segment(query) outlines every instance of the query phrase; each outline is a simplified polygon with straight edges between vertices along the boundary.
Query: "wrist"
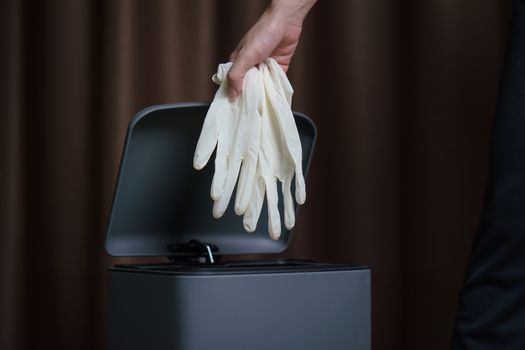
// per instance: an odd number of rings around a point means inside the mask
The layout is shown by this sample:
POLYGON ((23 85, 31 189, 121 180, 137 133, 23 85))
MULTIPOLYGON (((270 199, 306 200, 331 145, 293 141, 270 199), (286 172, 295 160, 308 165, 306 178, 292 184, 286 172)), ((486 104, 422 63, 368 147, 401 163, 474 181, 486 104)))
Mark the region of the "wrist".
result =
POLYGON ((317 0, 272 0, 267 10, 270 15, 275 18, 283 21, 288 24, 300 27, 302 27, 302 24, 306 16, 317 0))

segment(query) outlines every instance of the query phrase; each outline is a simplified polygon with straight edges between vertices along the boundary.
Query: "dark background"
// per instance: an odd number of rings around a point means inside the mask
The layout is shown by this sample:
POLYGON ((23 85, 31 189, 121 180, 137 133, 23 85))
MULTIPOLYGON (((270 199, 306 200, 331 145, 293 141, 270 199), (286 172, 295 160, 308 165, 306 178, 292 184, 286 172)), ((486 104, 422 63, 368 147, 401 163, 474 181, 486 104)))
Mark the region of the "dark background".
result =
MULTIPOLYGON (((360 0, 334 1, 320 0, 306 21, 302 38, 289 75, 295 90, 294 108, 311 116, 319 126, 319 141, 308 181, 308 199, 298 219, 297 229, 286 257, 338 261, 361 261, 373 268, 373 349, 445 349, 451 334, 456 303, 471 242, 481 209, 486 175, 486 157, 510 10, 510 0, 360 0)), ((268 1, 123 1, 23 1, 3 0, 0 5, 0 349, 105 349, 106 267, 118 260, 107 257, 103 247, 107 216, 127 122, 139 110, 151 104, 212 99, 215 88, 210 79, 218 63, 225 61, 243 34, 263 11, 268 1)))

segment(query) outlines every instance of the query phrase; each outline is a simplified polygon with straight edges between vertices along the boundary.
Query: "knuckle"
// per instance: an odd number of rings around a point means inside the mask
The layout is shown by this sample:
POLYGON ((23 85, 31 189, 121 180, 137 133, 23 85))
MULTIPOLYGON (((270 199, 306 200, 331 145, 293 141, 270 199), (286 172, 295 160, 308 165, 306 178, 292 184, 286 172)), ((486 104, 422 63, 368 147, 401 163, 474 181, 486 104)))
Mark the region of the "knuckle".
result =
POLYGON ((236 70, 232 69, 227 73, 228 80, 232 81, 236 81, 241 78, 241 73, 236 70))

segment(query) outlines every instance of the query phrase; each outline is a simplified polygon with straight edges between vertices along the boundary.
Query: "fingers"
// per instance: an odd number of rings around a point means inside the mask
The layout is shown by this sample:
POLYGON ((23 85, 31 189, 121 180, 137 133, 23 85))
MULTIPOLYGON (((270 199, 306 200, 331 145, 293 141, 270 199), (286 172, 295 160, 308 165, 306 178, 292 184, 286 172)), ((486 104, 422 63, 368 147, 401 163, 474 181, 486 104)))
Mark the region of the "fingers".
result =
POLYGON ((194 154, 193 165, 196 170, 202 169, 208 162, 210 157, 218 143, 219 133, 219 124, 218 119, 222 114, 229 113, 233 113, 226 98, 226 84, 222 84, 226 77, 228 71, 232 65, 230 62, 225 64, 220 64, 216 73, 213 77, 214 82, 220 85, 216 93, 213 101, 206 115, 199 139, 197 143, 196 149, 194 154))
POLYGON ((252 195, 251 200, 244 215, 243 220, 243 226, 247 232, 254 232, 257 226, 261 211, 264 200, 265 192, 265 187, 264 183, 260 177, 254 183, 254 187, 252 191, 252 195))
POLYGON ((306 186, 304 182, 303 172, 297 172, 297 168, 296 167, 295 176, 295 199, 297 202, 297 204, 304 204, 305 201, 306 203, 306 186))
POLYGON ((227 158, 226 153, 218 149, 215 160, 215 172, 212 180, 211 191, 210 195, 213 200, 218 200, 222 196, 224 189, 228 173, 227 162, 227 158))
POLYGON ((193 163, 193 167, 197 170, 201 170, 208 162, 211 155, 217 144, 217 138, 216 125, 211 125, 207 126, 203 126, 200 137, 198 141, 194 155, 193 163))
POLYGON ((212 103, 207 113, 194 154, 193 165, 196 170, 200 170, 206 165, 218 142, 218 123, 217 118, 220 111, 220 102, 212 103))
POLYGON ((235 161, 231 161, 226 180, 223 190, 220 196, 215 200, 213 208, 213 214, 214 218, 219 218, 223 215, 227 208, 231 198, 238 177, 240 165, 241 163, 239 159, 235 161))
MULTIPOLYGON (((269 91, 268 93, 274 113, 281 129, 281 133, 288 136, 283 139, 287 150, 293 161, 295 168, 295 181, 296 187, 295 196, 298 204, 304 204, 306 197, 305 183, 302 168, 302 147, 300 138, 293 114, 290 108, 291 96, 294 90, 289 90, 290 94, 287 98, 286 93, 282 88, 280 91, 274 89, 269 91)), ((265 78, 275 83, 273 84, 267 83, 265 87, 269 89, 277 87, 282 87, 283 82, 288 82, 287 78, 273 59, 267 59, 265 62, 269 68, 264 70, 265 78), (282 75, 284 80, 279 80, 278 75, 282 75)))
POLYGON ((233 64, 228 73, 228 95, 230 99, 234 99, 240 95, 242 88, 243 83, 243 79, 245 75, 249 68, 253 67, 259 63, 258 55, 255 51, 250 49, 242 48, 237 55, 233 64))
POLYGON ((282 183, 282 189, 284 209, 284 217, 285 227, 289 230, 293 228, 295 224, 295 208, 294 203, 291 192, 291 182, 293 175, 293 173, 287 176, 282 183))
POLYGON ((255 181, 256 173, 256 159, 251 159, 249 160, 245 159, 242 164, 241 171, 237 187, 236 199, 235 204, 235 212, 237 215, 241 215, 245 213, 247 209, 251 199, 255 181))
POLYGON ((279 239, 281 232, 281 224, 279 211, 278 206, 278 202, 277 187, 275 179, 270 179, 270 181, 265 180, 266 186, 266 192, 268 215, 268 229, 271 239, 275 240, 279 239))
POLYGON ((242 115, 242 119, 247 124, 246 132, 243 136, 247 138, 247 144, 245 154, 237 188, 237 193, 235 207, 235 211, 237 215, 241 215, 246 211, 251 197, 251 193, 254 186, 261 135, 261 115, 259 111, 260 105, 262 101, 261 93, 263 88, 261 76, 259 70, 255 68, 252 68, 246 73, 244 86, 245 90, 242 97, 244 107, 242 115))
MULTIPOLYGON (((215 171, 212 182, 210 196, 216 201, 222 194, 228 173, 227 145, 224 140, 228 140, 229 136, 225 130, 222 130, 222 135, 219 135, 218 126, 219 123, 217 119, 221 113, 226 113, 233 114, 234 110, 227 108, 225 101, 227 102, 224 96, 224 85, 222 85, 216 95, 216 98, 210 107, 207 115, 216 115, 214 125, 217 130, 215 136, 217 148, 215 159, 215 171), (222 97, 218 96, 221 90, 222 92, 222 97)), ((213 146, 205 144, 201 149, 204 150, 207 146, 206 153, 200 149, 198 144, 194 159, 194 166, 201 166, 195 169, 200 169, 205 166, 213 151, 213 146)), ((203 137, 204 127, 201 133, 201 138, 205 139, 210 136, 203 137)))

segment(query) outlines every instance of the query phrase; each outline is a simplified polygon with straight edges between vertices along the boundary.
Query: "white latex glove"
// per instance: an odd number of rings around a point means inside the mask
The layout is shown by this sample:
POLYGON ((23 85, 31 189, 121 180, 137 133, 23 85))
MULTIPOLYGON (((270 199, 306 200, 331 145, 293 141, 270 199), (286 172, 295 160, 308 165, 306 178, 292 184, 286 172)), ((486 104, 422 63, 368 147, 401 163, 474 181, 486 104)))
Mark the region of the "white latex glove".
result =
POLYGON ((227 74, 233 63, 220 64, 217 71, 212 80, 220 86, 209 109, 195 150, 193 166, 198 170, 202 169, 207 163, 216 147, 215 170, 211 188, 211 196, 214 200, 213 215, 217 219, 223 215, 231 198, 232 193, 239 176, 235 207, 236 213, 240 215, 245 212, 250 200, 256 173, 256 168, 260 139, 261 117, 259 112, 262 99, 262 79, 257 68, 251 68, 247 73, 244 79, 243 94, 233 101, 229 100, 227 94, 227 74))
POLYGON ((251 200, 243 220, 246 231, 253 232, 256 228, 266 193, 268 212, 268 226, 270 237, 277 240, 281 233, 281 225, 278 207, 277 180, 281 182, 284 206, 284 221, 287 229, 291 229, 295 224, 295 210, 291 190, 291 185, 294 174, 296 191, 295 196, 297 203, 304 204, 306 197, 305 183, 302 168, 302 149, 298 132, 291 108, 291 99, 293 90, 284 72, 273 59, 268 59, 258 66, 262 73, 264 85, 264 97, 262 107, 262 115, 261 138, 257 168, 257 173, 251 200))

